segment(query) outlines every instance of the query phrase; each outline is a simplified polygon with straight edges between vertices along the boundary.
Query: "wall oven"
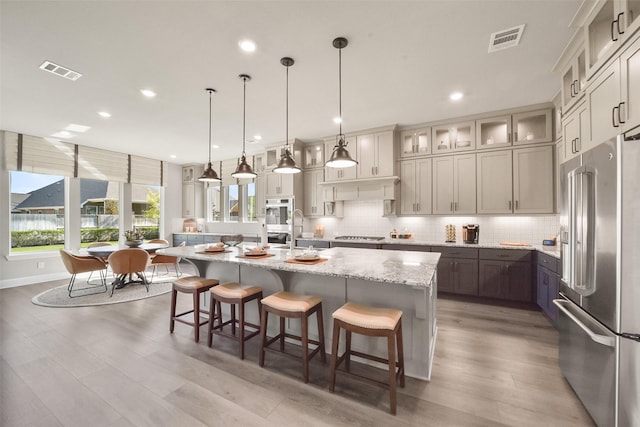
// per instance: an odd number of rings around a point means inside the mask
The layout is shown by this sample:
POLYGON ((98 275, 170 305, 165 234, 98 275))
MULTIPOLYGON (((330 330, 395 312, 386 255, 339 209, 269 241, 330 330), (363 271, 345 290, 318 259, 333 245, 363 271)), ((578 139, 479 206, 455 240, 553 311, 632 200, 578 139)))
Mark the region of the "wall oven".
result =
POLYGON ((292 198, 285 198, 281 199, 266 199, 265 218, 265 222, 268 233, 286 233, 290 232, 291 216, 293 212, 294 206, 292 198))

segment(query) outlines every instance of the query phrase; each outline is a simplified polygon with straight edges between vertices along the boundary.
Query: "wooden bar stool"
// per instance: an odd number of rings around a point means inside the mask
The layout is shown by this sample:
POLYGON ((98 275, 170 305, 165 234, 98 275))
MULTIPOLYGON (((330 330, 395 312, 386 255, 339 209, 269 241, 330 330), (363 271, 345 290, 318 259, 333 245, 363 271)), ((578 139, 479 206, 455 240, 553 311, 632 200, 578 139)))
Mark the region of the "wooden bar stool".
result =
POLYGON ((261 334, 261 348, 259 360, 259 366, 264 367, 265 350, 276 351, 287 355, 297 357, 284 351, 284 338, 291 338, 301 341, 304 382, 308 383, 309 371, 309 360, 319 353, 323 364, 326 360, 322 307, 322 301, 320 297, 316 296, 303 295, 282 291, 262 299, 261 320, 260 330, 261 334), (278 335, 267 341, 266 333, 268 322, 268 313, 272 313, 280 317, 280 331, 278 335), (301 318, 301 336, 285 333, 285 318, 301 318), (319 341, 308 339, 308 318, 316 312, 319 341), (279 340, 279 350, 268 347, 279 340), (316 345, 315 349, 309 353, 308 348, 309 343, 316 345))
MULTIPOLYGON (((333 322, 332 352, 330 370, 330 391, 334 392, 337 368, 344 360, 346 372, 350 373, 350 356, 352 355, 388 365, 389 374, 390 404, 390 412, 395 416, 397 403, 396 392, 396 383, 399 379, 400 386, 404 388, 404 359, 402 337, 402 324, 401 319, 402 311, 393 309, 368 307, 348 302, 332 314, 333 322), (351 350, 351 333, 356 333, 368 336, 381 337, 387 337, 388 343, 388 359, 351 350), (342 356, 338 357, 339 338, 341 329, 346 330, 346 349, 342 356), (396 359, 396 342, 397 344, 397 362, 396 359)), ((370 380, 370 378, 352 374, 370 380)), ((381 384, 388 385, 378 381, 372 380, 381 384)))
POLYGON ((172 289, 170 327, 170 333, 174 332, 175 320, 194 327, 195 331, 195 342, 199 342, 199 332, 200 326, 207 324, 209 319, 202 321, 200 319, 201 314, 206 314, 210 317, 212 317, 213 310, 208 311, 200 309, 199 305, 200 299, 200 295, 205 292, 218 285, 220 281, 211 279, 195 276, 181 278, 173 282, 172 289), (193 298, 193 309, 176 315, 177 292, 192 294, 193 298), (193 313, 193 323, 179 317, 193 313))
POLYGON ((211 291, 211 308, 216 315, 210 316, 208 330, 208 346, 211 347, 212 343, 213 334, 224 336, 237 340, 240 344, 240 358, 244 360, 245 354, 245 342, 251 338, 259 334, 260 326, 245 321, 245 303, 256 300, 258 304, 258 313, 260 312, 261 300, 263 296, 262 288, 255 286, 243 287, 238 283, 232 282, 214 287, 211 291), (230 320, 222 322, 222 316, 220 303, 230 304, 231 316, 230 320), (223 331, 224 326, 231 324, 231 334, 227 333, 223 331), (247 334, 245 330, 246 325, 256 330, 247 334), (235 308, 237 304, 239 307, 239 315, 236 320, 235 308), (214 319, 218 318, 218 323, 214 327, 214 319), (239 334, 236 334, 236 323, 239 328, 239 334))

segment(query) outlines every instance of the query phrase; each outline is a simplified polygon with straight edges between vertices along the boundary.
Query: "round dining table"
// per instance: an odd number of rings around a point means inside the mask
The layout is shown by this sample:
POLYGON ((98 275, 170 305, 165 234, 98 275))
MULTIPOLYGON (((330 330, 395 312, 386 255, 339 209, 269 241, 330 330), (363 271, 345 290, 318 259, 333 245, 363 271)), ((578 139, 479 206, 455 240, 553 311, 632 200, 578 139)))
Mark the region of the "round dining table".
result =
MULTIPOLYGON (((87 253, 92 256, 102 258, 107 258, 114 252, 121 249, 125 249, 129 248, 125 245, 104 245, 106 246, 101 246, 86 248, 87 253)), ((169 246, 162 243, 144 243, 137 247, 146 251, 151 254, 155 253, 156 250, 166 248, 169 246)))

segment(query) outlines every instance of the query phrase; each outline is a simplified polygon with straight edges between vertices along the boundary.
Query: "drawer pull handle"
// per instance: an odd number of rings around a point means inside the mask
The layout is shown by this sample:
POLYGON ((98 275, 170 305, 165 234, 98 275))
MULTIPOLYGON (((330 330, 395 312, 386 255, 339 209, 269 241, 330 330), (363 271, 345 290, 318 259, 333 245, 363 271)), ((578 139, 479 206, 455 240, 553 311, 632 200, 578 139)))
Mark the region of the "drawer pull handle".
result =
POLYGON ((615 42, 616 41, 618 41, 618 38, 615 38, 614 33, 614 25, 616 25, 617 21, 618 20, 615 20, 611 22, 610 31, 611 40, 615 42))
POLYGON ((624 12, 620 12, 617 17, 616 21, 615 21, 617 24, 617 30, 618 34, 624 34, 624 30, 621 30, 620 26, 621 18, 624 14, 624 12))

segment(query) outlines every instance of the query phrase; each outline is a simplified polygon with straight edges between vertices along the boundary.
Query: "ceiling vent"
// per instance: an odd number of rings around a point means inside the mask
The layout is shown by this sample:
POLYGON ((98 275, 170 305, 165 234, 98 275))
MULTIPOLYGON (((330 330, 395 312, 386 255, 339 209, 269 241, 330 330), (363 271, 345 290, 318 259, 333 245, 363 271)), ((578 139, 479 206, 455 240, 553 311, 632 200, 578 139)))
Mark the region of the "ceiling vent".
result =
POLYGON ((491 34, 490 39, 488 52, 490 53, 509 48, 517 46, 520 42, 525 25, 524 24, 508 29, 499 31, 491 34))
POLYGON ((56 64, 49 61, 45 61, 39 68, 70 80, 75 81, 83 75, 80 73, 72 70, 61 66, 56 64))

